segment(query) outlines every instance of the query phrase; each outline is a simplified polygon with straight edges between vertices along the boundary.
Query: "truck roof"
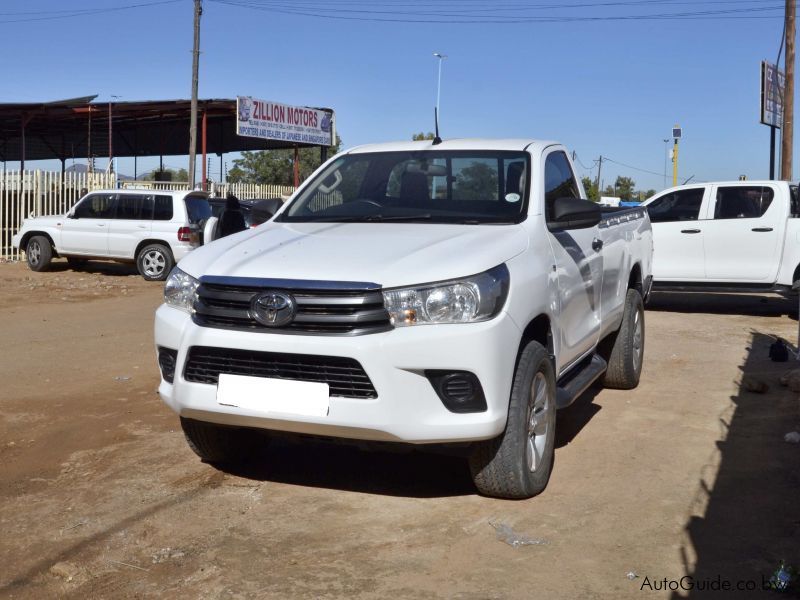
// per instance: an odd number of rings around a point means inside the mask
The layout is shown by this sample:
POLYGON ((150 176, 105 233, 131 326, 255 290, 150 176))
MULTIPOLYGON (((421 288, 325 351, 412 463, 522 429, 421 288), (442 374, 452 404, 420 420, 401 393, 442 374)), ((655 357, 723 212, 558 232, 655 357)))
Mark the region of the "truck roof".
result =
POLYGON ((461 138, 444 140, 440 144, 434 145, 431 140, 411 141, 403 141, 363 145, 350 149, 347 153, 383 152, 406 151, 435 150, 439 151, 450 150, 490 150, 521 151, 530 147, 531 151, 539 150, 560 143, 553 141, 520 138, 498 139, 461 138))

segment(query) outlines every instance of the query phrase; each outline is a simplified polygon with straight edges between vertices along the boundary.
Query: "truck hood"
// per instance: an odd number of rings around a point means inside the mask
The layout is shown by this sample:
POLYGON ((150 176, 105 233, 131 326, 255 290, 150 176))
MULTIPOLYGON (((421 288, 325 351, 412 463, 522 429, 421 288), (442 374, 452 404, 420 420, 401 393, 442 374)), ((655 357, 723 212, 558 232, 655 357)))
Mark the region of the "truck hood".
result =
POLYGON ((204 275, 309 280, 373 282, 387 288, 445 280, 479 273, 501 264, 524 251, 529 243, 521 225, 467 225, 388 223, 290 223, 270 222, 248 231, 217 240, 194 251, 181 261, 180 268, 197 278, 204 275))
POLYGON ((23 227, 31 228, 32 227, 54 227, 63 223, 67 216, 63 215, 56 215, 38 216, 30 218, 25 218, 23 222, 23 227))

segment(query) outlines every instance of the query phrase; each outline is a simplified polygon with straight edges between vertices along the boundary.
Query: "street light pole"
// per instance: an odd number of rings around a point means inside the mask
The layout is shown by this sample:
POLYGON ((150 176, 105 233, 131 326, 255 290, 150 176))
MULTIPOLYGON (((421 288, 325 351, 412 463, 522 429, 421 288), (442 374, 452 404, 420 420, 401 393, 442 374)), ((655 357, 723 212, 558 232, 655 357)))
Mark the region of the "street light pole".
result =
POLYGON ((667 186, 667 158, 669 139, 661 139, 665 143, 664 160, 664 179, 663 184, 665 190, 667 186))
POLYGON ((438 125, 438 118, 440 107, 440 95, 441 83, 442 61, 449 57, 438 52, 434 52, 433 55, 438 58, 438 71, 437 92, 436 109, 437 121, 438 125))

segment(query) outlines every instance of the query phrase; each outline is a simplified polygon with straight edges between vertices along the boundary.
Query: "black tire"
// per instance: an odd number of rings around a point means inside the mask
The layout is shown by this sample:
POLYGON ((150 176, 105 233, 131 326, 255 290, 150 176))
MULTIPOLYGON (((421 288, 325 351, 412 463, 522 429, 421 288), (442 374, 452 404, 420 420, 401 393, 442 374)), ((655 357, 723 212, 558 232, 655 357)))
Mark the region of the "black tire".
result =
POLYGON ((188 444, 192 451, 205 461, 220 464, 228 464, 243 462, 256 456, 262 448, 268 444, 268 437, 260 435, 253 430, 219 425, 180 417, 181 425, 188 444))
POLYGON ((30 269, 37 272, 46 270, 49 266, 51 262, 53 253, 50 241, 46 236, 33 236, 28 240, 25 250, 27 263, 30 269))
POLYGON ((67 257, 67 262, 70 268, 74 270, 78 270, 84 268, 88 261, 85 259, 74 257, 67 257))
POLYGON ((167 246, 160 244, 151 244, 142 248, 139 252, 136 258, 137 269, 144 279, 148 281, 162 281, 167 278, 174 265, 174 259, 170 250, 167 246))
POLYGON ((556 385, 553 365, 547 352, 539 342, 529 342, 521 353, 515 373, 510 399, 507 423, 502 435, 494 439, 476 443, 470 456, 469 463, 474 483, 481 494, 493 497, 515 499, 529 498, 540 493, 546 488, 553 467, 556 414, 556 385))
POLYGON ((644 357, 645 329, 643 300, 639 292, 634 289, 629 289, 626 296, 623 317, 619 330, 602 342, 600 351, 609 364, 602 380, 603 385, 608 388, 621 389, 632 389, 638 386, 644 357))

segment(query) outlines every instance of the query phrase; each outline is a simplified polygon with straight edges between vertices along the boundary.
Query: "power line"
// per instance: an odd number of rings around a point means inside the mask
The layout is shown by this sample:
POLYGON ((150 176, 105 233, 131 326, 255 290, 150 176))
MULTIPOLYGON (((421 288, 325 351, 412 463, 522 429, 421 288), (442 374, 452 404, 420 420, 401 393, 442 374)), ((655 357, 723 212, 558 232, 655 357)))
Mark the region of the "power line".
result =
MULTIPOLYGON (((611 162, 620 166, 630 169, 661 177, 663 177, 663 172, 659 173, 645 169, 623 163, 610 158, 606 156, 603 156, 603 160, 606 161, 611 162)), ((699 182, 701 180, 695 180, 699 182)))
POLYGON ((113 7, 76 9, 67 10, 12 12, 0 13, 0 16, 7 17, 22 17, 18 18, 0 19, 0 24, 56 20, 96 15, 167 4, 176 3, 183 0, 156 0, 148 2, 144 2, 113 7))
MULTIPOLYGON (((320 18, 376 22, 473 24, 551 23, 556 22, 597 22, 637 20, 734 19, 779 18, 780 14, 752 14, 781 11, 779 4, 751 6, 740 8, 722 8, 641 14, 601 15, 547 15, 539 16, 521 15, 475 14, 476 10, 487 13, 486 9, 443 9, 425 5, 412 4, 412 10, 375 10, 379 4, 370 3, 368 8, 361 8, 357 3, 355 8, 343 8, 354 4, 334 5, 311 1, 287 2, 283 0, 211 0, 219 4, 270 12, 320 18)), ((584 2, 580 4, 560 5, 548 4, 518 5, 517 10, 529 10, 535 7, 541 9, 568 9, 592 7, 627 6, 647 7, 667 4, 651 0, 645 3, 628 0, 619 0, 615 2, 584 2)), ((695 8, 700 3, 693 3, 695 8)))

